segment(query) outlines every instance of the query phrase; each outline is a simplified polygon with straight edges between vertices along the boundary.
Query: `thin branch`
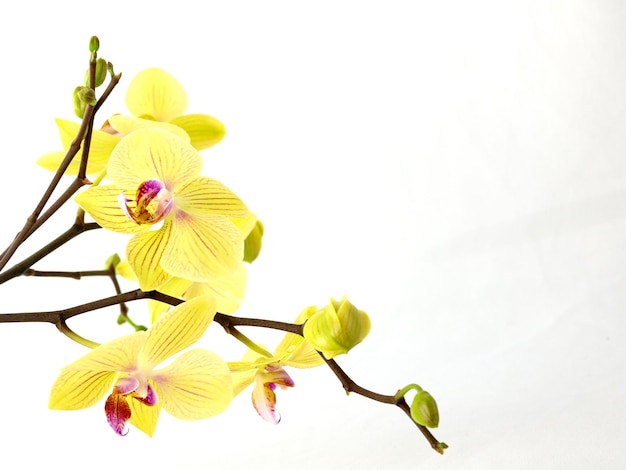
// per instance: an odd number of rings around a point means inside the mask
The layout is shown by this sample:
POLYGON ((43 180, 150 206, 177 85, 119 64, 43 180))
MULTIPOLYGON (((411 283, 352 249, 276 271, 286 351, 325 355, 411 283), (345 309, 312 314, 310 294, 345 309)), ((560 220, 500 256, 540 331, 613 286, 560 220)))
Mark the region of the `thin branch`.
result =
POLYGON ((79 224, 75 223, 68 230, 39 250, 25 259, 0 274, 0 285, 15 277, 23 275, 34 264, 78 235, 84 232, 100 228, 100 226, 96 223, 79 224))
MULTIPOLYGON (((0 257, 0 271, 4 268, 19 246, 59 209, 76 191, 89 182, 85 178, 86 161, 88 153, 95 114, 119 82, 122 74, 118 74, 112 77, 106 90, 98 100, 95 106, 87 105, 78 133, 68 149, 66 155, 37 206, 27 220, 23 227, 0 257), (82 171, 58 199, 42 214, 43 210, 59 183, 67 168, 80 149, 82 140, 85 140, 81 162, 82 171)), ((92 67, 95 71, 95 61, 91 61, 90 66, 90 75, 92 67)))

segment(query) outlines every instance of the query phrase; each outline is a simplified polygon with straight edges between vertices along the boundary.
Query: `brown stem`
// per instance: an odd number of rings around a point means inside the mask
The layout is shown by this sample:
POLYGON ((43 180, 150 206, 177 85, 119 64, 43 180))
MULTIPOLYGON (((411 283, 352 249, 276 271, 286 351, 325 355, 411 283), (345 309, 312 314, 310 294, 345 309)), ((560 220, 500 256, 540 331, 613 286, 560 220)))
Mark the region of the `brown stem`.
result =
MULTIPOLYGON (((88 105, 76 137, 72 142, 63 160, 45 192, 35 209, 29 217, 23 227, 0 257, 0 272, 4 268, 19 246, 47 220, 79 189, 88 182, 85 177, 86 168, 95 112, 101 107, 121 78, 121 73, 112 77, 106 90, 98 100, 95 106, 88 105), (42 214, 43 210, 59 183, 67 168, 80 149, 82 140, 85 140, 79 174, 59 198, 42 214)), ((90 78, 95 72, 95 60, 91 60, 90 65, 90 78)))
POLYGON ((0 274, 0 284, 1 284, 15 277, 23 275, 34 264, 81 233, 101 227, 96 223, 74 223, 68 230, 39 250, 20 262, 0 274))

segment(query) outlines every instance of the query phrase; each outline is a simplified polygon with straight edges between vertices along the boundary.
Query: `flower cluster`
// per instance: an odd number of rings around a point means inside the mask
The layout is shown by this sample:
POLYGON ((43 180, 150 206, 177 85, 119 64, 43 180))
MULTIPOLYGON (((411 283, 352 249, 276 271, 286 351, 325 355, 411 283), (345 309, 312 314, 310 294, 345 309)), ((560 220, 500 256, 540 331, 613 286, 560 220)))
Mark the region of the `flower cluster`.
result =
MULTIPOLYGON (((111 114, 97 130, 93 128, 93 113, 100 102, 96 99, 95 88, 103 84, 108 73, 115 78, 111 64, 97 57, 99 41, 92 37, 90 69, 84 86, 75 88, 74 108, 82 123, 57 118, 63 150, 46 153, 37 164, 60 175, 75 175, 78 182, 72 193, 79 208, 75 226, 85 229, 85 215, 91 217, 90 228, 102 228, 121 235, 127 240, 124 260, 116 254, 107 259, 106 269, 96 273, 112 277, 118 296, 102 299, 94 309, 120 303, 119 324, 128 323, 135 331, 99 345, 76 334, 64 321, 77 312, 49 312, 36 317, 55 324, 64 334, 91 349, 85 355, 62 369, 50 392, 49 408, 59 410, 80 410, 104 401, 104 417, 115 433, 126 436, 130 424, 150 436, 154 435, 161 409, 182 420, 206 419, 223 412, 242 391, 252 386, 252 405, 261 418, 276 425, 282 419, 277 409, 277 390, 295 387, 288 368, 305 369, 327 364, 347 391, 402 408, 440 453, 446 445, 435 440, 426 428, 437 427, 440 418, 434 398, 414 383, 392 395, 380 395, 355 384, 334 360, 337 356, 348 353, 368 335, 371 326, 370 317, 345 298, 331 301, 323 307, 307 307, 291 323, 234 317, 244 298, 247 281, 246 263, 253 263, 261 251, 264 225, 235 193, 214 177, 203 174, 203 157, 200 152, 220 142, 226 134, 223 123, 207 114, 187 114, 187 95, 178 81, 163 69, 151 68, 139 73, 129 84, 126 99, 128 114, 111 114), (188 349, 202 339, 211 323, 218 323, 224 330, 249 348, 240 361, 225 362, 219 355, 204 348, 188 349), (241 333, 238 326, 267 327, 287 332, 272 353, 241 333), (146 298, 150 317, 150 327, 139 326, 130 319, 125 302, 146 298), (116 279, 118 275, 138 285, 136 290, 123 294, 116 279), (415 396, 409 407, 403 396, 414 390, 415 396), (75 159, 78 142, 85 153, 81 160, 75 159)), ((0 258, 0 271, 12 253, 8 248, 0 258)), ((18 234, 16 247, 31 234, 18 234)))

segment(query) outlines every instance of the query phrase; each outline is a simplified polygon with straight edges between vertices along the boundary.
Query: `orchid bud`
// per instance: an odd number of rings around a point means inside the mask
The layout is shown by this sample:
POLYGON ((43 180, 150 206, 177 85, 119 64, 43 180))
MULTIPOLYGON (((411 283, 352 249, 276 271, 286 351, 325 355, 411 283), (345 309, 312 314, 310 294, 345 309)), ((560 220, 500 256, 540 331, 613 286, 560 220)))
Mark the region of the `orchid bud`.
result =
POLYGON ((95 91, 88 87, 78 87, 76 93, 79 99, 85 103, 85 104, 94 106, 96 103, 95 91))
POLYGON ((79 95, 79 92, 85 87, 79 86, 74 89, 73 95, 73 99, 74 113, 78 118, 82 119, 84 115, 86 107, 86 103, 83 101, 79 95))
POLYGON ((340 302, 332 299, 330 304, 314 313, 305 324, 303 332, 305 339, 328 359, 347 352, 363 340, 369 332, 371 325, 369 317, 365 312, 359 310, 344 297, 340 302))
POLYGON ((93 36, 90 38, 89 47, 89 51, 91 52, 95 52, 99 50, 99 39, 97 36, 93 36))
MULTIPOLYGON (((98 87, 103 84, 107 76, 108 70, 108 64, 106 60, 102 58, 98 58, 96 62, 95 83, 95 87, 98 87)), ((90 83, 89 68, 85 73, 85 86, 89 87, 90 83)))
POLYGON ((410 407, 410 413, 413 420, 419 424, 429 428, 437 428, 439 421, 439 417, 438 408, 436 402, 429 392, 422 390, 417 392, 410 407))

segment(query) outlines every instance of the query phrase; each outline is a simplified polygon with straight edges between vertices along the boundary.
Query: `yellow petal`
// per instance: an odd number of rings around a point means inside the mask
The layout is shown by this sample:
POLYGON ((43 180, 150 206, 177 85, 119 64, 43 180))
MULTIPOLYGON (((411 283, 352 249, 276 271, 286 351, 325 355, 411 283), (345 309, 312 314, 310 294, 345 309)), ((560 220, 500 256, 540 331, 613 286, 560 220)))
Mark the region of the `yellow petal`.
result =
POLYGON ((190 144, 170 132, 153 127, 146 127, 135 131, 124 137, 117 146, 110 157, 107 173, 109 178, 116 184, 130 191, 136 191, 140 184, 151 179, 157 179, 163 182, 170 190, 175 189, 177 185, 184 183, 198 176, 202 168, 202 157, 190 144))
POLYGON ((212 146, 220 142, 225 135, 226 131, 224 125, 216 118, 203 114, 187 114, 189 115, 178 116, 169 122, 184 129, 191 139, 191 144, 198 150, 202 150, 212 146))
POLYGON ((141 289, 145 291, 157 289, 171 278, 171 274, 164 270, 161 263, 163 254, 171 238, 172 229, 172 223, 167 219, 161 229, 146 232, 135 235, 129 242, 127 246, 126 254, 128 261, 136 275, 141 289))
MULTIPOLYGON (((161 286, 158 290, 163 293, 177 298, 181 298, 186 290, 192 285, 193 281, 176 277, 173 277, 161 286)), ((157 319, 171 307, 169 304, 153 300, 149 300, 149 310, 151 314, 152 323, 156 322, 157 319)))
POLYGON ((49 400, 49 407, 53 409, 81 409, 91 406, 99 401, 111 387, 116 377, 118 372, 128 372, 136 369, 138 355, 148 336, 147 332, 140 332, 118 338, 97 347, 76 361, 62 369, 61 373, 53 385, 49 400))
POLYGON ((233 224, 225 216, 208 216, 190 215, 182 211, 176 211, 174 221, 171 238, 163 254, 161 265, 168 272, 175 276, 189 279, 198 282, 210 282, 235 271, 238 267, 243 255, 243 241, 239 232, 233 224))
POLYGON ((201 176, 188 181, 176 188, 175 198, 177 207, 191 214, 201 214, 206 215, 210 214, 223 215, 233 218, 242 218, 247 217, 249 212, 247 208, 237 195, 217 180, 207 177, 201 176))
POLYGON ((76 361, 61 369, 66 371, 123 372, 129 372, 135 370, 137 365, 137 358, 141 349, 148 338, 148 334, 144 330, 114 339, 95 348, 76 361))
POLYGON ((184 292, 184 298, 189 299, 203 295, 210 295, 215 298, 217 311, 226 314, 233 314, 239 307, 243 300, 246 288, 247 278, 247 273, 244 265, 240 263, 238 268, 232 273, 207 283, 192 283, 184 292))
MULTIPOLYGON (((324 364, 324 360, 320 355, 302 336, 291 333, 287 333, 276 349, 274 355, 279 358, 282 365, 300 368, 308 368, 318 366, 324 364)), ((317 311, 317 307, 312 306, 305 309, 300 313, 294 322, 296 324, 302 324, 317 311)))
POLYGON ((126 105, 130 112, 137 117, 144 117, 148 116, 158 121, 168 121, 183 114, 187 106, 187 99, 185 91, 178 81, 171 75, 163 70, 156 68, 149 68, 136 75, 129 85, 126 97, 126 105))
POLYGON ((135 273, 132 269, 127 259, 124 259, 119 262, 115 268, 116 273, 121 276, 125 279, 132 282, 139 282, 135 273))
POLYGON ((75 201, 100 225, 104 228, 121 233, 137 233, 141 231, 145 231, 148 227, 144 225, 139 225, 133 221, 125 214, 120 205, 118 198, 122 191, 122 187, 111 185, 106 185, 102 186, 93 186, 75 196, 75 201))
MULTIPOLYGON (((36 163, 43 168, 47 170, 52 172, 56 172, 66 155, 67 151, 56 151, 54 152, 50 152, 45 154, 38 159, 36 163)), ((66 174, 72 174, 76 175, 79 167, 76 167, 74 173, 71 173, 71 170, 66 170, 66 174)))
MULTIPOLYGON (((159 400, 155 405, 151 406, 147 405, 139 400, 130 397, 127 401, 131 410, 131 417, 129 421, 130 423, 150 437, 152 437, 156 428, 162 405, 159 400)), ((158 397, 159 395, 159 388, 153 382, 152 385, 158 397)))
POLYGON ((49 399, 49 408, 61 410, 74 410, 83 409, 92 406, 101 400, 104 396, 111 388, 116 377, 117 372, 98 372, 82 370, 66 370, 62 372, 53 385, 49 399))
POLYGON ((108 121, 112 128, 124 136, 129 134, 133 131, 147 127, 154 127, 171 132, 187 142, 190 142, 190 137, 183 129, 176 125, 165 122, 156 121, 147 119, 125 116, 117 114, 110 117, 108 121))
MULTIPOLYGON (((120 138, 105 132, 93 129, 87 169, 87 174, 92 175, 99 173, 105 169, 112 151, 120 140, 120 138)), ((56 171, 66 156, 66 153, 79 130, 80 124, 75 122, 61 119, 56 120, 58 126, 64 150, 63 151, 47 153, 38 160, 37 164, 50 171, 56 171)), ((68 175, 76 175, 79 169, 81 157, 81 151, 79 151, 70 164, 65 172, 68 175)))
POLYGON ((255 226, 249 233, 245 239, 244 244, 244 261, 251 263, 257 258, 260 253, 262 246, 262 239, 264 232, 264 227, 261 221, 257 219, 255 226))
POLYGON ((231 221, 239 230, 244 240, 251 232, 256 226, 258 220, 256 215, 252 212, 248 211, 244 217, 231 217, 231 221))
POLYGON ((67 119, 56 118, 55 121, 57 125, 63 149, 66 150, 70 147, 72 142, 76 138, 81 125, 81 124, 74 121, 66 120, 67 119))
POLYGON ((194 298, 177 306, 161 317, 148 331, 148 337, 139 357, 141 370, 150 370, 166 359, 188 347, 200 339, 213 319, 215 312, 215 300, 208 296, 194 298))
POLYGON ((233 394, 232 382, 229 370, 226 364, 218 355, 202 349, 195 349, 180 356, 171 365, 153 374, 153 379, 159 386, 159 398, 164 409, 177 418, 185 420, 193 420, 209 418, 220 413, 226 409, 232 400, 233 394))
POLYGON ((233 386, 233 396, 236 396, 244 390, 250 385, 254 382, 255 377, 259 369, 255 367, 250 369, 231 373, 233 386))

